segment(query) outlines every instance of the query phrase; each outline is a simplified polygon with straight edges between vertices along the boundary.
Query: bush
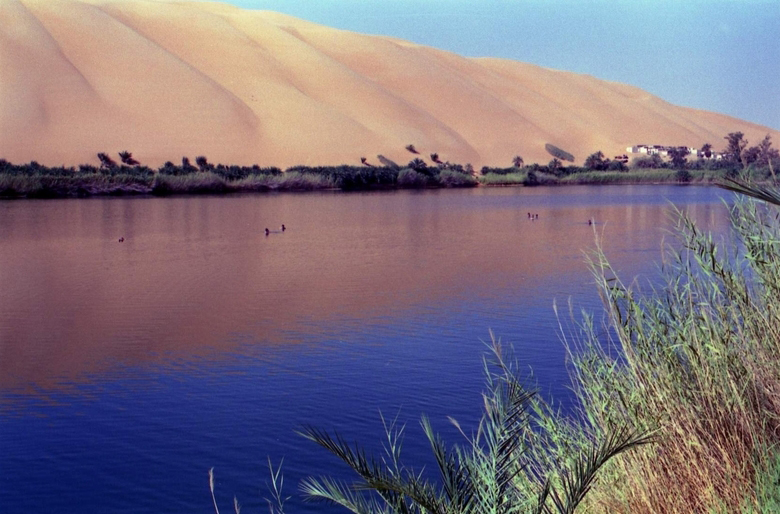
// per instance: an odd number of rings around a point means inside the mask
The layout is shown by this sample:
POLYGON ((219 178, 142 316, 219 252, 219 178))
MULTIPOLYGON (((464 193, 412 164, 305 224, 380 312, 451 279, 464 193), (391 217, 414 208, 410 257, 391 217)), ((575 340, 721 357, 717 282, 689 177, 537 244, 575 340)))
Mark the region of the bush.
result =
POLYGON ((518 173, 521 169, 517 167, 500 168, 496 168, 484 166, 481 169, 481 174, 484 175, 492 174, 497 175, 501 175, 514 174, 518 173))
POLYGON ((478 185, 478 180, 469 174, 445 169, 440 171, 437 179, 439 184, 445 187, 472 187, 478 185))
POLYGON ((409 168, 400 169, 398 176, 397 181, 398 186, 405 188, 419 188, 426 187, 428 184, 429 177, 409 168))
POLYGON ((690 171, 686 169, 682 168, 682 169, 677 170, 675 175, 678 182, 687 183, 689 183, 692 179, 692 175, 690 171))
POLYGON ((526 178, 523 183, 526 186, 535 186, 539 185, 539 180, 535 171, 528 171, 526 175, 526 178))
POLYGON ((608 163, 606 170, 609 171, 614 171, 623 172, 628 170, 628 168, 622 161, 614 160, 613 160, 608 163))
POLYGON ((666 166, 662 158, 658 155, 649 155, 647 156, 641 156, 633 158, 630 165, 631 168, 640 169, 658 169, 665 168, 666 166))

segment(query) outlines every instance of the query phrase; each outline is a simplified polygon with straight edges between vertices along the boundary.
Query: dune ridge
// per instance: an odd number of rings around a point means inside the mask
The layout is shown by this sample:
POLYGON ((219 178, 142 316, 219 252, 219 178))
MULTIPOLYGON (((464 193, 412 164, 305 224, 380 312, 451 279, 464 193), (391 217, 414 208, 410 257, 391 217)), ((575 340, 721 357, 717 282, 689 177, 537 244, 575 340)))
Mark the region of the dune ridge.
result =
POLYGON ((443 159, 478 166, 508 166, 514 155, 522 155, 527 162, 546 162, 552 158, 543 147, 548 142, 569 151, 580 164, 588 154, 601 150, 610 157, 637 143, 697 146, 710 142, 717 150, 725 146, 724 134, 740 130, 753 144, 769 133, 778 142, 779 131, 715 113, 676 106, 635 87, 505 59, 470 58, 388 37, 364 35, 325 27, 275 12, 247 10, 219 3, 155 0, 0 0, 0 158, 19 163, 34 160, 49 165, 97 164, 96 153, 128 150, 143 163, 152 166, 204 154, 213 162, 269 166, 358 164, 362 156, 375 163, 377 153, 402 163, 415 157, 403 148, 413 143, 425 159, 434 151, 443 159))

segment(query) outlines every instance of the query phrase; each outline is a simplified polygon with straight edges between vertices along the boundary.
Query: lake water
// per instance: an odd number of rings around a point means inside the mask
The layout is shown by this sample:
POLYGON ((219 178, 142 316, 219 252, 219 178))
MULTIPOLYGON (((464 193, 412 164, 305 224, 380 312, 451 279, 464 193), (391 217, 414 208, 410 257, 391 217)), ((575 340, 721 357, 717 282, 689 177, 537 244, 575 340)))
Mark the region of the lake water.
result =
POLYGON ((306 425, 335 430, 376 450, 383 432, 379 413, 407 424, 405 450, 409 464, 430 463, 419 419, 424 412, 449 442, 463 442, 446 418, 453 415, 470 431, 480 414, 483 383, 481 359, 490 330, 515 347, 516 356, 532 370, 540 392, 567 405, 569 378, 552 301, 599 314, 602 310, 582 252, 594 247, 592 217, 603 236, 606 253, 624 278, 654 276, 671 204, 686 208, 703 227, 723 232, 727 224, 722 190, 662 185, 454 190, 68 200, 0 202, 0 511, 9 514, 33 512, 123 513, 212 512, 207 470, 214 466, 221 512, 228 512, 234 495, 248 512, 264 512, 269 459, 283 465, 289 512, 341 512, 325 505, 302 502, 297 486, 308 475, 350 476, 333 456, 294 433, 306 425))

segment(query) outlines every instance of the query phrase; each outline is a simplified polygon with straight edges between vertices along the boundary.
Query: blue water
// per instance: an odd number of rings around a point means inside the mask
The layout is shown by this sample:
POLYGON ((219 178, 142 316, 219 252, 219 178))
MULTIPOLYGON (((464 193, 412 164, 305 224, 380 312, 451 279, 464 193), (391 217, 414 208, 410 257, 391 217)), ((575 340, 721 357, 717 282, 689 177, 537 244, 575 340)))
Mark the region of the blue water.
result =
POLYGON ((524 369, 534 370, 528 384, 566 408, 571 401, 565 352, 552 301, 563 307, 566 335, 577 329, 565 314, 567 301, 599 317, 601 308, 582 252, 593 247, 593 217, 609 257, 625 277, 654 277, 671 203, 688 209, 703 227, 723 231, 727 221, 722 192, 714 188, 659 186, 612 186, 452 191, 287 194, 253 196, 3 202, 0 208, 0 511, 5 512, 214 512, 208 487, 208 468, 215 468, 217 496, 222 512, 230 512, 234 495, 249 513, 265 509, 269 459, 277 466, 282 460, 288 512, 340 512, 332 507, 304 502, 297 488, 299 480, 310 475, 351 476, 335 458, 294 432, 308 425, 335 431, 381 453, 382 416, 406 424, 405 453, 409 464, 418 468, 432 463, 418 420, 424 412, 448 442, 464 441, 446 417, 453 416, 470 432, 479 419, 483 386, 481 358, 491 331, 513 347, 524 369), (262 229, 283 223, 289 230, 265 237, 262 229), (529 221, 527 212, 539 213, 539 220, 529 221))

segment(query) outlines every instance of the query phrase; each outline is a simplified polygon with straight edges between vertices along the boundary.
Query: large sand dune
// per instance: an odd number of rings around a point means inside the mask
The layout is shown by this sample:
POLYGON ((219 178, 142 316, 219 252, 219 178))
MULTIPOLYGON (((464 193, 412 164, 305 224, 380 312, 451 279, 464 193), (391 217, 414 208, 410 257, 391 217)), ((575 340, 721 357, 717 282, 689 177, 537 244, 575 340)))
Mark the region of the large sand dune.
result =
POLYGON ((386 37, 368 36, 324 27, 273 12, 244 10, 216 3, 139 0, 0 0, 0 157, 18 163, 36 160, 47 165, 97 163, 96 153, 128 150, 143 163, 153 166, 203 154, 213 162, 286 166, 297 164, 359 164, 362 155, 375 163, 377 153, 404 163, 412 157, 403 147, 412 143, 426 157, 432 151, 453 162, 507 166, 518 153, 529 162, 548 162, 545 143, 552 143, 574 154, 578 163, 597 149, 611 156, 636 143, 697 146, 708 142, 721 149, 727 132, 741 131, 754 143, 770 132, 778 142, 779 132, 719 114, 675 106, 634 87, 507 60, 470 58, 386 37))

